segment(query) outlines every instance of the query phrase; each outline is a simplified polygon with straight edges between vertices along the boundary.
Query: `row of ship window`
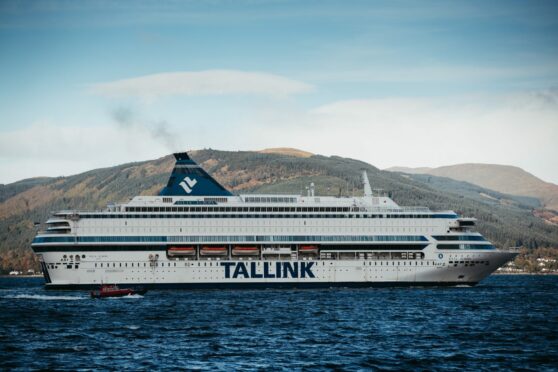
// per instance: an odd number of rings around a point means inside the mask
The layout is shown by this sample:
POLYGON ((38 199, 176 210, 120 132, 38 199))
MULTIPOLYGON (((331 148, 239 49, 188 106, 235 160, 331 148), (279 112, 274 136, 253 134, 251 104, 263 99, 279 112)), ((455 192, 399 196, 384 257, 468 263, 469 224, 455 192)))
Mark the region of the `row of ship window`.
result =
MULTIPOLYGON (((328 236, 319 235, 315 236, 87 236, 67 237, 63 236, 49 237, 36 237, 32 243, 71 242, 81 243, 94 242, 168 242, 173 243, 186 242, 190 242, 194 243, 199 242, 425 242, 429 240, 424 236, 418 236, 408 235, 404 236, 390 235, 364 236, 328 236)), ((435 240, 452 241, 461 241, 465 240, 472 241, 486 241, 482 236, 434 236, 435 240)), ((451 249, 457 246, 462 249, 475 249, 471 247, 482 247, 476 249, 481 249, 494 248, 489 244, 456 244, 438 244, 438 248, 443 249, 451 249)))
MULTIPOLYGON (((294 197, 244 197, 244 202, 249 203, 296 203, 298 198, 294 197)), ((215 205, 218 203, 227 203, 229 198, 223 197, 205 197, 203 201, 201 200, 190 200, 186 201, 182 200, 179 200, 174 203, 176 205, 215 205)), ((163 203, 172 203, 172 198, 167 197, 163 197, 163 203)))
POLYGON ((486 241, 486 240, 483 236, 477 235, 434 235, 433 238, 439 241, 486 241))
POLYGON ((421 215, 405 214, 259 214, 254 214, 168 214, 116 214, 112 213, 96 214, 80 214, 80 218, 96 219, 133 218, 149 218, 153 219, 158 218, 253 218, 257 219, 268 218, 369 218, 380 219, 384 218, 391 219, 429 219, 433 218, 438 219, 453 219, 458 217, 454 214, 425 214, 421 215))
POLYGON ((366 236, 325 236, 321 235, 313 236, 249 236, 82 236, 72 237, 61 236, 52 237, 44 236, 36 237, 32 243, 70 242, 74 242, 78 243, 83 242, 169 242, 173 243, 180 242, 308 242, 365 241, 392 242, 427 241, 426 236, 404 236, 388 235, 366 236))
POLYGON ((476 265, 484 265, 489 266, 491 262, 487 261, 483 260, 484 261, 449 261, 449 265, 454 265, 452 266, 456 267, 460 264, 461 264, 467 267, 467 266, 471 266, 472 267, 476 265))
MULTIPOLYGON (((134 263, 133 261, 131 264, 130 262, 130 267, 142 267, 147 267, 147 263, 143 261, 143 266, 141 266, 141 262, 134 263)), ((105 267, 103 263, 97 264, 99 263, 95 263, 95 267, 98 268, 96 267, 104 268, 102 267, 111 268, 110 263, 106 263, 105 267)), ((165 267, 165 263, 163 262, 159 263, 155 262, 154 263, 150 263, 150 267, 156 266, 155 267, 161 266, 159 267, 165 267)), ((176 262, 170 262, 166 264, 166 267, 177 267, 176 262)), ((120 262, 118 267, 128 267, 127 261, 124 265, 120 262)), ((117 268, 116 263, 112 263, 112 268, 117 268)))
POLYGON ((355 207, 276 207, 228 207, 210 207, 206 206, 200 207, 178 207, 174 206, 172 207, 126 207, 126 212, 339 212, 360 211, 365 211, 365 209, 354 206, 355 207))
MULTIPOLYGON (((419 261, 409 262, 403 260, 401 261, 367 261, 369 266, 391 266, 395 266, 397 262, 397 266, 413 266, 413 262, 414 262, 414 266, 419 266, 419 261)), ((111 267, 111 263, 94 263, 95 268, 128 268, 128 262, 117 264, 113 262, 111 267)), ((150 263, 149 267, 175 267, 177 266, 176 262, 169 262, 165 264, 164 262, 159 263, 155 262, 156 263, 150 263)), ((148 266, 146 262, 131 262, 129 267, 136 268, 147 268, 148 266)), ((489 261, 466 261, 465 266, 475 266, 475 264, 482 264, 489 265, 489 261)), ((68 264, 64 265, 68 269, 78 269, 80 265, 74 265, 68 264)), ((420 261, 420 266, 429 266, 431 263, 430 261, 420 261)), ((49 264, 47 268, 54 269, 58 269, 58 264, 49 264)), ((456 268, 460 262, 463 265, 464 261, 457 262, 450 261, 449 264, 453 264, 456 268)), ((213 262, 203 262, 203 266, 213 266, 213 262)), ((185 262, 185 266, 196 266, 196 264, 194 263, 185 262)), ((220 268, 220 263, 215 262, 215 266, 220 268)), ((201 262, 197 262, 197 267, 202 266, 201 262)), ((322 260, 322 266, 325 266, 326 262, 322 260)), ((364 261, 362 265, 366 265, 366 261, 364 261)), ((261 262, 257 262, 258 266, 260 266, 261 262)), ((333 266, 333 261, 329 263, 333 266)), ((436 265, 433 261, 432 265, 436 265)))
MULTIPOLYGON (((167 241, 172 242, 209 242, 232 241, 244 242, 267 241, 286 241, 290 242, 301 241, 305 242, 312 241, 427 241, 427 238, 423 236, 394 236, 388 235, 386 236, 187 236, 167 237, 161 236, 150 237, 152 236, 143 237, 139 236, 135 237, 116 236, 112 237, 41 237, 35 238, 34 243, 53 242, 107 242, 111 241, 126 242, 133 242, 137 241, 142 242, 163 242, 167 241)), ((486 241, 484 237, 479 235, 434 235, 433 238, 439 241, 486 241)))
POLYGON ((474 249, 479 250, 494 250, 495 248, 493 245, 489 244, 438 244, 437 247, 439 249, 455 249, 470 250, 474 249))
MULTIPOLYGON (((449 265, 456 267, 460 264, 465 266, 486 265, 490 265, 489 261, 449 261, 449 265)), ((105 263, 95 263, 95 268, 117 268, 128 267, 128 262, 123 263, 119 262, 117 267, 116 263, 105 263)), ((177 267, 177 262, 169 262, 165 264, 164 262, 159 263, 155 262, 156 263, 150 263, 150 267, 177 267)), ((147 262, 131 262, 130 267, 147 267, 147 262)), ((368 261, 368 265, 372 265, 372 262, 374 262, 374 266, 383 266, 384 262, 382 261, 368 261)), ((68 269, 79 269, 79 264, 74 265, 70 264, 63 264, 68 269)), ((403 262, 403 266, 407 265, 407 261, 396 261, 390 261, 392 266, 397 262, 398 267, 403 262)), ((48 268, 53 269, 58 269, 58 264, 51 263, 53 264, 48 264, 48 268)), ((203 266, 213 266, 213 262, 203 262, 203 266)), ((424 261, 419 263, 422 265, 430 265, 430 261, 424 261)), ((195 263, 186 262, 185 266, 195 266, 195 263)), ((215 266, 220 266, 220 263, 215 262, 215 266)), ((197 266, 201 266, 201 262, 197 262, 197 266)), ((414 261, 416 266, 418 266, 418 261, 414 261)), ((366 265, 366 261, 364 261, 362 265, 366 265)), ((261 262, 257 262, 258 266, 262 263, 261 262)), ((324 260, 321 265, 325 265, 324 260)), ((390 263, 386 262, 386 267, 390 263)), ((408 265, 413 265, 411 261, 408 265)), ((330 264, 334 264, 331 261, 330 264)))

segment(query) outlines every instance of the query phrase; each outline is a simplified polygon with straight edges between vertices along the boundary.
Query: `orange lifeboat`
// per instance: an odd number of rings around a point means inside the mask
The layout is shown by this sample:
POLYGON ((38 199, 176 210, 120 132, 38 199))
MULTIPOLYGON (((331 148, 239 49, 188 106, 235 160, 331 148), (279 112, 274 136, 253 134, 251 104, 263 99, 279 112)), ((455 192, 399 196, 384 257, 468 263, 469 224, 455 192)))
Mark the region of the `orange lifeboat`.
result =
POLYGON ((259 255, 260 250, 258 246, 234 246, 232 251, 233 255, 240 256, 250 256, 259 255))
POLYGON ((218 256, 227 255, 228 251, 226 246, 202 246, 201 251, 200 249, 200 254, 206 256, 218 256))
POLYGON ((196 250, 194 246, 173 246, 168 248, 168 255, 171 256, 186 256, 195 255, 196 251, 196 250))
POLYGON ((318 246, 316 245, 303 245, 299 246, 299 253, 304 254, 317 254, 318 252, 318 246))

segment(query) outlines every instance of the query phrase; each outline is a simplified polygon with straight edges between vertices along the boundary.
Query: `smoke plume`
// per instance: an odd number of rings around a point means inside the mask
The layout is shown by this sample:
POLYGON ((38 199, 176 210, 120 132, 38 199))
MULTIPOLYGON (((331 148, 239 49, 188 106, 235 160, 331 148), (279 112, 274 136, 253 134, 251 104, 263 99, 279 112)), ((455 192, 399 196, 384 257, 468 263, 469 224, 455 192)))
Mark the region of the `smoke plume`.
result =
POLYGON ((142 131, 147 133, 156 141, 162 144, 171 152, 178 150, 178 134, 172 131, 169 124, 166 120, 152 121, 141 119, 137 113, 128 107, 118 107, 111 111, 111 117, 120 129, 127 131, 142 131))

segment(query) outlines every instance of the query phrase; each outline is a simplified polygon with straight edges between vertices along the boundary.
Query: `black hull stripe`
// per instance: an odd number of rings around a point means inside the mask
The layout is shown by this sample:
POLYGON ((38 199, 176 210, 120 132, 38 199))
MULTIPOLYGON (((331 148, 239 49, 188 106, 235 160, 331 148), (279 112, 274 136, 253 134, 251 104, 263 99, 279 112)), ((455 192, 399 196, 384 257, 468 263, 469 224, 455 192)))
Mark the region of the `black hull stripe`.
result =
POLYGON ((119 245, 121 246, 113 245, 68 245, 66 246, 33 246, 32 248, 35 253, 56 252, 100 252, 115 251, 119 252, 132 251, 166 251, 167 246, 139 245, 135 246, 129 245, 119 245))
MULTIPOLYGON (((388 287, 449 287, 466 285, 469 286, 475 286, 478 282, 300 282, 296 283, 291 283, 137 283, 133 284, 127 283, 115 283, 123 288, 130 287, 142 287, 148 289, 161 289, 170 290, 174 289, 193 290, 223 290, 234 289, 238 290, 249 289, 308 289, 341 288, 370 288, 375 287, 379 288, 388 287)), ((48 284, 44 286, 48 290, 87 290, 98 289, 100 285, 86 284, 48 284)))
POLYGON ((42 270, 45 281, 46 285, 47 284, 51 283, 50 275, 49 275, 47 267, 44 261, 40 263, 41 267, 41 271, 42 270))

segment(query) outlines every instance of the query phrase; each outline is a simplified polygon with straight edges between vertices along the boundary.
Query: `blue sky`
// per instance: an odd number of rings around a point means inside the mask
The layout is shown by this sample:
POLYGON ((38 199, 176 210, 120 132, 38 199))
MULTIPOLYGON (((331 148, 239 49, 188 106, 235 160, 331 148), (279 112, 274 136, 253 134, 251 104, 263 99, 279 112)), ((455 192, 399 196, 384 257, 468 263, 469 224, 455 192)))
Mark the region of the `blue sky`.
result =
POLYGON ((268 147, 295 147, 322 154, 354 157, 383 168, 396 165, 433 166, 471 162, 518 165, 544 179, 558 184, 558 3, 554 1, 213 1, 110 1, 84 2, 60 1, 4 1, 0 3, 0 182, 12 182, 26 177, 67 175, 103 166, 158 157, 177 150, 207 148, 234 150, 256 150, 268 147))

